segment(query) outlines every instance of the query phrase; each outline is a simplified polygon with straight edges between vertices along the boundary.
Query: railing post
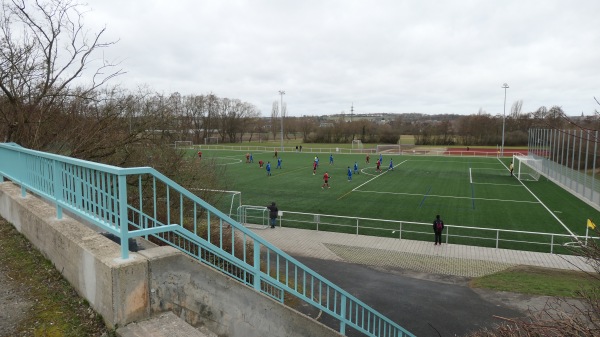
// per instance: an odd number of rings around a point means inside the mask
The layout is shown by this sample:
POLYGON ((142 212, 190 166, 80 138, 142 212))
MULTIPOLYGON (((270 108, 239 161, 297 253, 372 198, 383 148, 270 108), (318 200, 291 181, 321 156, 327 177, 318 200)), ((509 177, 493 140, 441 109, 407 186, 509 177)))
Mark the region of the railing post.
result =
POLYGON ((401 241, 402 237, 402 222, 400 222, 399 227, 399 238, 401 241))
POLYGON ((55 203, 56 207, 57 219, 62 219, 62 207, 60 203, 63 201, 63 182, 62 180, 63 174, 61 166, 57 160, 53 160, 53 175, 54 193, 55 203))
POLYGON ((450 228, 448 225, 446 232, 446 240, 445 244, 448 244, 449 242, 449 235, 450 237, 449 232, 450 228))
POLYGON ((253 285, 255 290, 259 292, 261 291, 261 280, 260 259, 260 245, 258 241, 254 240, 253 254, 254 266, 255 271, 254 274, 254 283, 253 285))
POLYGON ((340 307, 340 317, 341 315, 340 322, 340 333, 343 335, 345 335, 345 330, 346 324, 345 319, 346 321, 346 296, 344 295, 341 296, 340 307))
POLYGON ((356 235, 360 234, 359 233, 359 218, 356 218, 356 235))
POLYGON ((496 248, 500 247, 499 246, 499 237, 500 231, 498 230, 496 230, 497 234, 496 239, 496 248))
POLYGON ((26 197, 26 190, 25 186, 27 171, 26 159, 24 155, 20 152, 19 153, 19 166, 21 166, 21 179, 18 180, 21 186, 21 197, 24 198, 26 197))
POLYGON ((122 259, 129 259, 129 246, 128 225, 127 206, 128 202, 127 200, 127 196, 126 175, 119 175, 118 180, 119 220, 121 251, 121 255, 122 259))
MULTIPOLYGON (((550 253, 553 254, 554 238, 554 234, 552 234, 551 237, 551 246, 550 253)), ((586 236, 586 247, 587 245, 587 234, 586 236)))

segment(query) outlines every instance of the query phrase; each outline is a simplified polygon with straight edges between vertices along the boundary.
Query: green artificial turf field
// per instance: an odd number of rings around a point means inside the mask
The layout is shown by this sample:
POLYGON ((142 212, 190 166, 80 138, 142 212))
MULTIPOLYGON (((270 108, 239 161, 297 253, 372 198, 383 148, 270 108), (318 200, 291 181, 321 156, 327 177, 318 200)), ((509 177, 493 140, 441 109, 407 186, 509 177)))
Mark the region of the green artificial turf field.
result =
POLYGON ((393 237, 401 234, 403 238, 431 240, 431 223, 436 214, 441 214, 454 243, 496 246, 495 238, 501 236, 504 241, 502 245, 521 249, 549 251, 548 243, 560 244, 572 240, 566 237, 520 233, 499 232, 498 230, 585 235, 587 218, 600 219, 599 212, 543 177, 536 181, 522 183, 509 175, 508 166, 512 158, 440 156, 383 155, 382 173, 376 172, 375 165, 378 155, 371 154, 370 164, 365 163, 365 154, 333 154, 334 164, 329 164, 329 153, 281 152, 282 168, 276 169, 277 160, 272 152, 252 152, 254 163, 246 163, 245 151, 203 150, 202 160, 212 160, 222 168, 232 190, 241 191, 242 205, 266 206, 274 201, 283 212, 284 225, 305 228, 315 228, 317 222, 321 229, 355 233, 359 221, 358 233, 393 237), (355 162, 359 165, 360 174, 353 174, 351 182, 347 177, 348 166, 352 169, 355 162), (266 170, 258 165, 259 160, 271 163, 271 176, 267 176, 266 170), (329 189, 322 189, 324 172, 331 176, 329 189), (312 164, 316 154, 320 158, 317 173, 313 175, 312 164), (391 159, 395 170, 387 171, 391 159), (386 219, 394 222, 373 221, 369 219, 386 219), (354 218, 329 217, 325 215, 334 215, 354 218))

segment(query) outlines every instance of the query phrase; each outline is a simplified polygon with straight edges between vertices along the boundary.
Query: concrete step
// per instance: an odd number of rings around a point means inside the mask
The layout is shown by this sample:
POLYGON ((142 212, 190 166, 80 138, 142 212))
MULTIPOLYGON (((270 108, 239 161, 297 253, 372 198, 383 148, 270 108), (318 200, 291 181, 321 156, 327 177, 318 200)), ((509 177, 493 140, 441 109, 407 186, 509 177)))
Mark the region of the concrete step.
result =
POLYGON ((116 331, 116 335, 120 337, 208 337, 217 336, 209 332, 204 333, 194 328, 183 320, 171 312, 166 312, 144 321, 131 323, 124 327, 118 328, 116 331))

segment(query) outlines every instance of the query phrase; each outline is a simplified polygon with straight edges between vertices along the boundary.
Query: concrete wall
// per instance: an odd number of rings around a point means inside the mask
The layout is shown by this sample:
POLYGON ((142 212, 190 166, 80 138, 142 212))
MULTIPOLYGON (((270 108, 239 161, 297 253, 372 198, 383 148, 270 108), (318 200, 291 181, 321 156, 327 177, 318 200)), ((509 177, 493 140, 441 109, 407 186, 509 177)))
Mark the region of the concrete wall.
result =
POLYGON ((51 261, 82 297, 88 300, 93 309, 101 315, 109 327, 121 326, 136 320, 147 318, 150 313, 148 283, 148 261, 139 254, 131 253, 131 259, 124 260, 120 259, 120 246, 93 230, 66 216, 62 220, 57 220, 55 209, 42 200, 30 194, 23 199, 20 195, 20 188, 10 183, 5 182, 0 184, 0 215, 15 226, 17 230, 39 249, 42 254, 51 261))
POLYGON ((193 326, 207 328, 220 336, 237 337, 271 336, 300 337, 313 336, 317 337, 340 336, 337 332, 262 294, 258 293, 237 281, 198 262, 171 247, 156 247, 130 254, 130 259, 120 260, 120 246, 77 221, 66 216, 61 220, 56 220, 55 208, 31 194, 24 198, 20 197, 20 188, 9 182, 0 183, 0 215, 11 223, 45 255, 74 287, 104 319, 109 327, 122 326, 134 321, 143 320, 159 312, 172 311, 193 326))

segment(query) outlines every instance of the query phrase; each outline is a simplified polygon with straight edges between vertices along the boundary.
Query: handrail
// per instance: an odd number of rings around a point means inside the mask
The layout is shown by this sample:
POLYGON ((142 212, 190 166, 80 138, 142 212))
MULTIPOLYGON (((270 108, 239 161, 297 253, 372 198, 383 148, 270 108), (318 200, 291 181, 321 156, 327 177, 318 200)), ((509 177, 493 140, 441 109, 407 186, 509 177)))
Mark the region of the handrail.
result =
POLYGON ((121 258, 129 258, 128 239, 139 236, 152 237, 208 264, 256 290, 282 302, 286 293, 293 295, 323 311, 339 321, 339 332, 345 335, 347 326, 369 336, 415 336, 403 328, 301 263, 161 173, 150 167, 122 168, 23 148, 15 144, 0 144, 0 175, 21 186, 21 192, 24 197, 28 190, 54 203, 58 219, 62 218, 63 208, 74 213, 91 223, 119 237, 121 244, 121 258))

